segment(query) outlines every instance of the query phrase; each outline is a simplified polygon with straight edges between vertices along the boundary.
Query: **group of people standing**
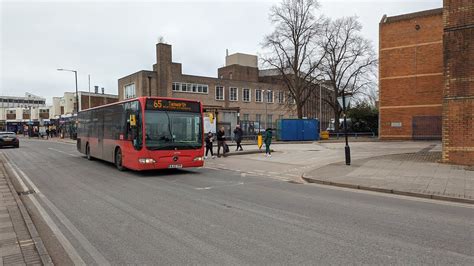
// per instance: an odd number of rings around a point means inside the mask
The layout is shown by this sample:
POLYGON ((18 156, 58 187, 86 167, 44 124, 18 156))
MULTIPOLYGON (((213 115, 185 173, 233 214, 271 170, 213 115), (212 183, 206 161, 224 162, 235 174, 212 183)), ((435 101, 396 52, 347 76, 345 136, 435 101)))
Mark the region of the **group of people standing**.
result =
MULTIPOLYGON (((223 156, 226 157, 226 154, 230 151, 228 146, 226 142, 225 129, 224 127, 220 127, 216 134, 217 144, 218 145, 217 152, 217 156, 221 157, 220 151, 222 147, 223 152, 223 156)), ((207 159, 210 151, 211 158, 216 158, 213 151, 214 135, 212 132, 208 132, 205 138, 206 150, 204 158, 207 159)), ((239 125, 237 125, 233 132, 234 134, 234 139, 236 143, 236 151, 243 151, 243 148, 241 144, 243 137, 243 131, 239 125)), ((271 157, 271 152, 270 148, 272 136, 272 130, 273 129, 269 128, 265 130, 264 141, 266 148, 266 156, 271 157)))

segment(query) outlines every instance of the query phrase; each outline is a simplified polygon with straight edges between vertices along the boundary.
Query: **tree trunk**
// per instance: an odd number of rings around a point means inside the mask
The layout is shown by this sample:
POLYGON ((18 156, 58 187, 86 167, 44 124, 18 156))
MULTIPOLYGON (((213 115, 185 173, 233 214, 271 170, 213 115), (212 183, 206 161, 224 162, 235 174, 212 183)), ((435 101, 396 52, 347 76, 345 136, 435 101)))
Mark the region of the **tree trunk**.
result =
POLYGON ((297 104, 297 115, 299 119, 302 119, 303 117, 303 105, 299 104, 297 104))

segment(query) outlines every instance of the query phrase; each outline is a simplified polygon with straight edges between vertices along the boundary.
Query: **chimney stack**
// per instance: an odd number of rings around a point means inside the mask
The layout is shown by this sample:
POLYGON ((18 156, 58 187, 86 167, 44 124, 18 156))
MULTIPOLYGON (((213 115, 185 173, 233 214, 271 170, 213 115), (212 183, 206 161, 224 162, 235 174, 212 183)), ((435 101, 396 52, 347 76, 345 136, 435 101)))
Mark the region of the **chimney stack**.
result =
POLYGON ((99 86, 94 86, 94 93, 97 94, 98 94, 98 92, 99 86))

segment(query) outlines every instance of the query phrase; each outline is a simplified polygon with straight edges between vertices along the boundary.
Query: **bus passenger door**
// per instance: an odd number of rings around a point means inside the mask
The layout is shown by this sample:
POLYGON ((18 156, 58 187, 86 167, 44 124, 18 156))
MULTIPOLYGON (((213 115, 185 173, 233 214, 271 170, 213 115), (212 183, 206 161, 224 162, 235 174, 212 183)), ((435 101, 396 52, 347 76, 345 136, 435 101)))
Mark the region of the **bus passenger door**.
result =
POLYGON ((103 155, 104 139, 104 110, 102 109, 98 109, 99 112, 98 117, 99 121, 98 126, 98 137, 97 154, 98 158, 104 159, 103 155))

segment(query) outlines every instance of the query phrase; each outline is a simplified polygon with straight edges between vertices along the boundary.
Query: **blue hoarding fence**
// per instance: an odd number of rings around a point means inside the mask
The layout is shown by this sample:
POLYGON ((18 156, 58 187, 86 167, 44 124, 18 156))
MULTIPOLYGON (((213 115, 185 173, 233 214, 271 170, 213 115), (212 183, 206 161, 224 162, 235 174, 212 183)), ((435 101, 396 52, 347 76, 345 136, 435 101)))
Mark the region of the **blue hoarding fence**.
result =
POLYGON ((319 128, 319 119, 281 119, 277 121, 277 140, 288 141, 314 141, 320 139, 319 128))

